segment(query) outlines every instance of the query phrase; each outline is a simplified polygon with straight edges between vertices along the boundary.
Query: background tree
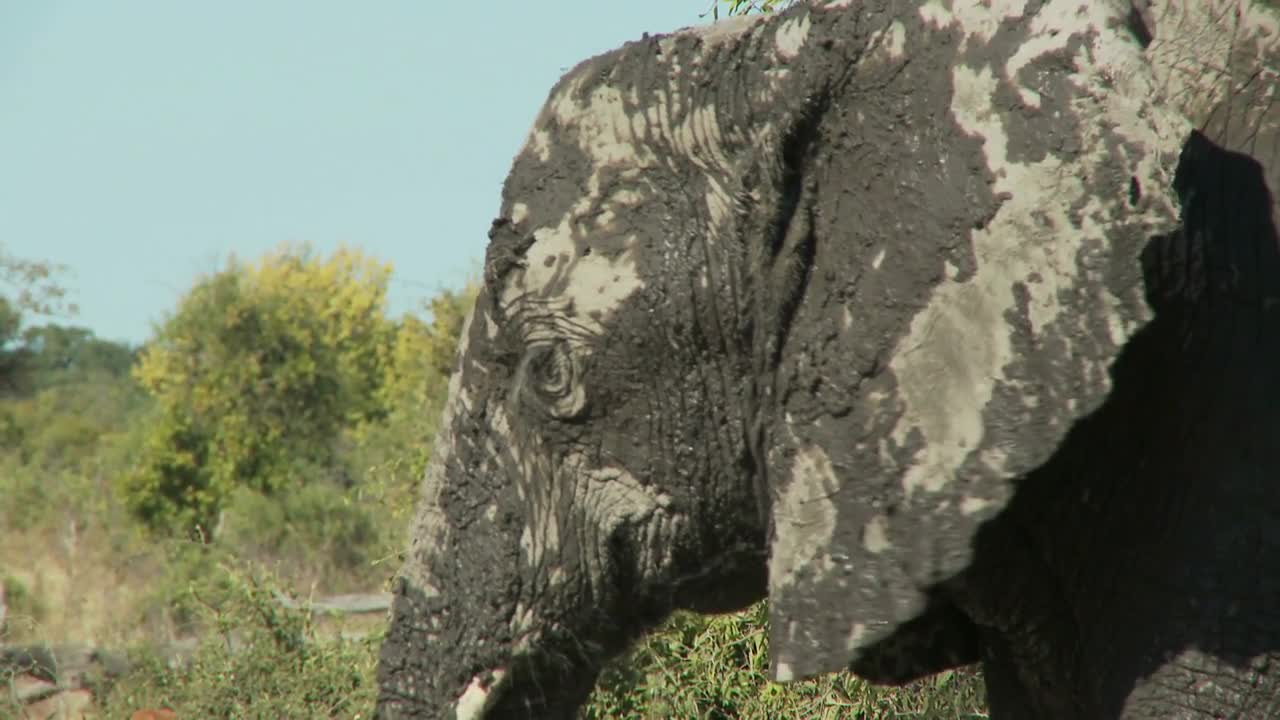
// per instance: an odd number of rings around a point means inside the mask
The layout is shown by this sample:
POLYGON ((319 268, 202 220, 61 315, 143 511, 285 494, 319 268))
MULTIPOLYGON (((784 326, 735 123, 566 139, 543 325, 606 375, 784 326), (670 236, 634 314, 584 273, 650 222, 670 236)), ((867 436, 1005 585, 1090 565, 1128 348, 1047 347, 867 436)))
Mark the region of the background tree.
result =
POLYGON ((418 313, 407 313, 395 322, 394 337, 381 346, 383 373, 377 394, 380 411, 373 419, 347 421, 335 439, 334 470, 320 475, 297 489, 270 497, 241 488, 228 504, 217 543, 236 548, 236 556, 271 557, 279 572, 297 583, 315 582, 331 590, 372 588, 386 580, 399 564, 394 559, 405 546, 410 518, 441 415, 462 322, 474 296, 474 285, 458 291, 443 291, 418 313))
POLYGON ((26 384, 29 355, 23 336, 23 327, 32 316, 49 316, 75 313, 75 305, 66 300, 66 290, 55 278, 64 268, 51 263, 21 259, 0 249, 0 396, 12 396, 30 391, 26 384))
POLYGON ((82 382, 97 377, 120 379, 129 377, 137 349, 126 344, 101 339, 85 328, 51 323, 25 329, 21 335, 21 346, 24 352, 25 369, 28 375, 27 389, 35 392, 54 385, 82 382))
POLYGON ((50 262, 28 260, 14 256, 0 249, 0 286, 7 301, 15 310, 42 315, 75 314, 76 306, 67 301, 67 291, 56 279, 57 275, 65 269, 61 266, 50 262))
POLYGON ((217 515, 234 489, 242 486, 269 495, 305 484, 319 474, 334 471, 339 434, 347 426, 375 421, 387 413, 379 390, 396 328, 385 314, 386 284, 392 268, 353 250, 340 250, 327 258, 317 258, 307 247, 284 247, 251 265, 231 260, 223 271, 199 280, 143 351, 133 374, 157 403, 147 425, 147 437, 140 461, 123 479, 122 488, 130 508, 152 528, 201 528, 206 537, 213 532, 217 515))

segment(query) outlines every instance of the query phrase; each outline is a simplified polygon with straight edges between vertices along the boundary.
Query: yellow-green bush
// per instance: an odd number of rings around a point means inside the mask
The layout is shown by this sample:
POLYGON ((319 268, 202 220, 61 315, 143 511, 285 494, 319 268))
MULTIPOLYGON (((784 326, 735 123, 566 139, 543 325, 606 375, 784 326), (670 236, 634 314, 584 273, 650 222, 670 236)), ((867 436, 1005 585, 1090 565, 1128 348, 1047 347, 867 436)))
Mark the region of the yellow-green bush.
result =
POLYGON ((230 263, 225 270, 199 281, 144 349, 133 374, 156 401, 157 411, 149 416, 150 431, 138 462, 119 484, 127 502, 141 521, 158 530, 197 528, 205 538, 212 538, 218 514, 236 488, 245 487, 268 494, 306 485, 308 471, 334 466, 338 438, 345 429, 386 415, 378 394, 385 372, 382 362, 395 338, 395 324, 385 315, 386 285, 391 268, 356 251, 340 250, 321 260, 304 248, 285 247, 253 264, 230 263))

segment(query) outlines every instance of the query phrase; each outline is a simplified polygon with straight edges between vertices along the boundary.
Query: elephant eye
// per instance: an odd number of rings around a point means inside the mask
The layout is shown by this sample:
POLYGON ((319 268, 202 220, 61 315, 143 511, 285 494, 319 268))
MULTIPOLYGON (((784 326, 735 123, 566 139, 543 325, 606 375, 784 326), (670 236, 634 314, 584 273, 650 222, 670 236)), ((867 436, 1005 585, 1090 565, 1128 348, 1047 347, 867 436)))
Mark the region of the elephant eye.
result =
POLYGON ((520 384, 526 401, 531 402, 556 417, 566 419, 576 416, 581 411, 584 404, 584 395, 578 375, 579 371, 569 343, 562 341, 539 343, 529 349, 524 359, 520 384))
POLYGON ((529 377, 543 395, 550 397, 558 397, 567 392, 572 381, 572 362, 563 348, 563 342, 535 349, 530 355, 528 373, 529 377))

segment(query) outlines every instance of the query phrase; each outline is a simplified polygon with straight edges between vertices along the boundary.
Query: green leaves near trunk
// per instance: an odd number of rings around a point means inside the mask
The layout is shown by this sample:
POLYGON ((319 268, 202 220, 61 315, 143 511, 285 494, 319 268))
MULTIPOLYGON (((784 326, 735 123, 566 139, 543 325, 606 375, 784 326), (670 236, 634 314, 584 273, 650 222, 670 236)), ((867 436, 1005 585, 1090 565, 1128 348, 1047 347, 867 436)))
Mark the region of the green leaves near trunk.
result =
POLYGON ((982 678, 973 667, 944 672, 900 688, 871 685, 849 673, 836 673, 781 685, 768 680, 768 605, 764 600, 741 612, 714 616, 677 612, 658 630, 642 638, 629 652, 606 667, 581 717, 585 720, 647 720, 661 718, 757 719, 772 718, 859 719, 976 720, 987 717, 982 678))

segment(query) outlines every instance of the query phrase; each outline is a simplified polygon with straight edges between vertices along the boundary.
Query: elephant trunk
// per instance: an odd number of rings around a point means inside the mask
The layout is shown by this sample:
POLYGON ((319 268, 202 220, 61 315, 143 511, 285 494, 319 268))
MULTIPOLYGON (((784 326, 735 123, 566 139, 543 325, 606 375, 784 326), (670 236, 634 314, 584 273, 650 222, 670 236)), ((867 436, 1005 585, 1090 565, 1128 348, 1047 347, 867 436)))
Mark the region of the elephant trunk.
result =
POLYGON ((456 496, 443 490, 455 486, 460 463, 439 448, 429 467, 411 545, 402 573, 394 580, 392 618, 380 655, 378 718, 479 718, 504 679, 510 641, 509 620, 520 581, 512 558, 495 556, 494 551, 509 546, 495 538, 483 538, 499 529, 480 525, 461 526, 454 520, 456 496))
POLYGON ((475 416, 486 403, 472 394, 476 367, 466 358, 473 327, 474 310, 462 327, 459 351, 460 364, 453 374, 442 422, 421 488, 404 564, 394 581, 391 620, 380 654, 378 673, 378 718, 480 718, 502 685, 511 653, 511 622, 520 588, 518 529, 505 519, 511 514, 501 508, 502 467, 475 416))

